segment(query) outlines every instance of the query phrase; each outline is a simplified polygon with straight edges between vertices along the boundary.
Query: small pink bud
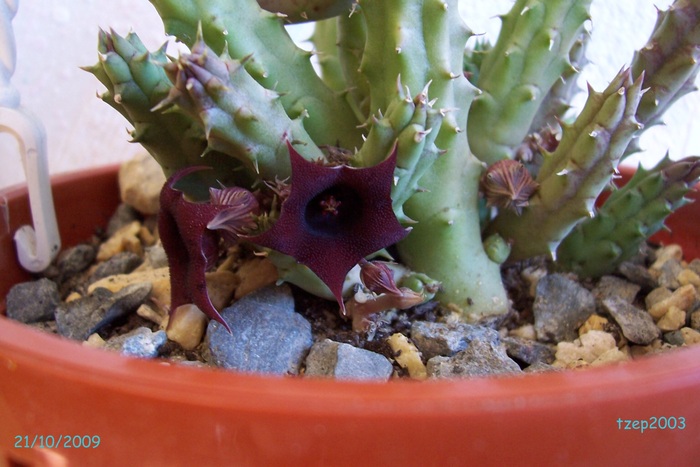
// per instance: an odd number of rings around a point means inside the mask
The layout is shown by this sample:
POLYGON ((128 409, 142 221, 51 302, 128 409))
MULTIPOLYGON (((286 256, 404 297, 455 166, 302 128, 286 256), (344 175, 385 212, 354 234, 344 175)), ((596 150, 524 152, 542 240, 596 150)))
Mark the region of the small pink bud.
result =
POLYGON ((361 268, 360 277, 366 288, 376 294, 381 294, 386 293, 394 295, 400 295, 401 293, 396 284, 393 278, 393 272, 385 263, 376 261, 372 262, 362 260, 360 263, 361 268))

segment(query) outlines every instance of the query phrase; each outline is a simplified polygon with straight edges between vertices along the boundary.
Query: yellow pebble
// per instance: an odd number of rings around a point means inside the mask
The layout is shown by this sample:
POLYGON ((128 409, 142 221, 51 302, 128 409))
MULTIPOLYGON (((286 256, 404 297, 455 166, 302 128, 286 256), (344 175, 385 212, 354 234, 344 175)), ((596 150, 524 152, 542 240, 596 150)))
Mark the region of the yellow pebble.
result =
POLYGON ((96 257, 97 261, 104 261, 119 253, 126 251, 132 251, 138 254, 138 248, 134 245, 138 244, 140 248, 140 241, 137 236, 141 229, 141 223, 138 221, 133 221, 118 230, 107 240, 101 244, 96 257), (137 251, 133 251, 135 248, 137 251))
POLYGON ((170 305, 170 291, 169 270, 166 266, 162 268, 153 269, 126 274, 121 274, 107 277, 99 280, 91 284, 88 288, 88 293, 92 293, 96 288, 101 287, 106 288, 112 292, 116 292, 129 285, 136 283, 142 283, 147 282, 153 284, 153 289, 151 293, 151 299, 166 306, 170 305))
POLYGON ((665 287, 660 287, 653 289, 650 293, 646 295, 645 300, 645 304, 647 309, 649 309, 653 306, 662 301, 666 299, 672 295, 672 291, 665 287))
POLYGON ((667 313, 662 317, 661 317, 657 323, 657 327, 663 331, 672 331, 680 329, 685 323, 686 319, 686 312, 682 310, 675 306, 671 306, 667 313))
POLYGON ((150 230, 144 226, 142 226, 139 231, 138 235, 143 245, 149 246, 153 246, 156 242, 156 238, 150 230))
POLYGON ((168 316, 167 311, 162 309, 159 307, 155 307, 145 303, 139 306, 136 312, 138 316, 151 321, 159 325, 162 330, 166 327, 168 320, 168 316))
POLYGON ((536 332, 533 324, 527 324, 517 328, 509 331, 509 335, 526 339, 532 340, 536 340, 536 332))
POLYGON ((408 371, 410 377, 416 379, 423 380, 427 378, 427 370, 421 359, 421 355, 417 348, 412 343, 408 341, 407 337, 400 333, 395 333, 388 338, 387 342, 395 355, 394 359, 400 366, 408 371))
POLYGON ((683 269, 677 276, 676 278, 682 286, 685 285, 690 284, 696 287, 700 287, 700 276, 691 269, 683 269))
POLYGON ((628 353, 617 348, 613 348, 606 351, 597 358, 591 364, 592 366, 596 366, 614 362, 624 361, 629 359, 629 355, 628 353))
POLYGON ((103 348, 106 344, 105 340, 97 333, 92 333, 82 344, 83 346, 95 348, 103 348))
POLYGON ((663 247, 658 250, 656 254, 656 258, 655 262, 651 265, 650 269, 661 269, 666 262, 672 259, 681 260, 683 256, 683 252, 681 246, 677 244, 671 244, 663 247))
MULTIPOLYGON (((610 351, 619 351, 614 338, 611 334, 597 330, 591 330, 572 342, 559 342, 556 349, 555 360, 553 366, 561 368, 573 368, 582 366, 581 361, 585 364, 591 364, 610 351)), ((611 352, 604 357, 605 361, 611 361, 616 359, 617 352, 611 352)))
POLYGON ((669 296, 652 305, 648 310, 649 314, 655 319, 659 319, 667 313, 673 306, 683 311, 687 311, 695 304, 697 297, 696 289, 693 285, 687 284, 677 289, 669 296))
POLYGON ((178 307, 171 315, 166 331, 168 339, 178 343, 186 350, 192 350, 198 346, 202 340, 208 323, 207 317, 199 308, 192 304, 187 304, 178 307))
POLYGON ((688 345, 700 344, 700 332, 688 327, 683 327, 680 331, 683 338, 685 344, 688 345))
POLYGON ((235 298, 238 299, 254 291, 271 284, 275 283, 278 279, 278 273, 277 269, 269 259, 265 258, 253 259, 242 263, 236 273, 237 286, 235 292, 235 298))
POLYGON ((605 325, 609 324, 609 321, 605 318, 596 314, 594 314, 589 317, 579 329, 578 331, 579 337, 586 333, 592 330, 600 331, 604 331, 605 325))
POLYGON ((68 303, 76 300, 82 298, 82 296, 80 293, 73 291, 66 297, 65 302, 68 303))
POLYGON ((221 310, 230 304, 232 298, 237 284, 237 280, 234 274, 230 271, 213 271, 215 272, 206 273, 207 290, 211 301, 213 305, 217 310, 221 310))

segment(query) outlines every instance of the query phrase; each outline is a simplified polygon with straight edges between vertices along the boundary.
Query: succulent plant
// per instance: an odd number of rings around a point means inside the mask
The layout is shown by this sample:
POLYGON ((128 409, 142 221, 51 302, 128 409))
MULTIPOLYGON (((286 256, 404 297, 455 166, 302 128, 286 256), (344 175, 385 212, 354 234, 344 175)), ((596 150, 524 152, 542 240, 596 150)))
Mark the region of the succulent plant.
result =
POLYGON ((170 177, 161 196, 160 233, 170 260, 174 307, 192 301, 213 319, 222 320, 205 295, 204 273, 221 251, 220 241, 249 243, 271 259, 280 271, 280 278, 336 302, 360 329, 368 316, 388 308, 405 308, 433 298, 460 311, 466 321, 507 313, 510 304, 499 273, 502 263, 548 254, 554 267, 592 276, 610 272, 663 224, 665 217, 684 203, 683 195, 700 176, 698 158, 662 162, 652 170, 641 169, 625 188, 614 192, 598 210, 593 203, 610 187, 620 160, 637 149, 635 139, 645 128, 659 122, 665 109, 694 87, 700 43, 700 0, 678 0, 660 16, 648 42, 601 92, 589 88, 585 107, 572 119, 564 117, 577 90, 576 75, 586 63, 590 0, 516 0, 496 40, 467 42, 472 35, 460 16, 456 0, 312 0, 300 1, 151 0, 170 34, 190 49, 176 57, 146 50, 133 32, 122 38, 114 32, 99 34, 100 63, 88 69, 108 88, 102 98, 132 122, 134 141, 144 144, 170 177), (315 21, 314 41, 318 73, 308 53, 295 45, 283 26, 291 21, 315 21))
POLYGON ((557 265, 563 269, 573 271, 583 277, 597 277, 611 273, 623 261, 634 255, 646 239, 663 228, 663 220, 675 210, 688 202, 684 196, 700 176, 700 157, 691 157, 675 162, 666 157, 650 171, 640 167, 630 181, 623 187, 613 192, 595 216, 580 222, 557 248, 557 265))

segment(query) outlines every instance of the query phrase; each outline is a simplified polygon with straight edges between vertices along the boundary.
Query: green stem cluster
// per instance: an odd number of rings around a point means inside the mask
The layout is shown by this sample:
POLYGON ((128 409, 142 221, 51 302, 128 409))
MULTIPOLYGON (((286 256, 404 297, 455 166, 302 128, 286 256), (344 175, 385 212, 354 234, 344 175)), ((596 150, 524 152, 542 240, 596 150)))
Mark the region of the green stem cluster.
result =
POLYGON ((482 91, 472 105, 468 129, 470 145, 478 158, 490 164, 500 160, 513 157, 513 151, 523 140, 528 133, 533 121, 549 91, 562 76, 576 72, 569 59, 572 47, 576 44, 585 22, 589 17, 590 0, 561 0, 553 1, 531 0, 518 0, 508 14, 501 17, 502 21, 501 33, 495 45, 486 55, 481 66, 477 86, 482 91))
POLYGON ((666 157, 650 171, 640 166, 631 180, 623 187, 613 192, 600 209, 596 216, 577 225, 560 245, 557 251, 557 264, 559 268, 575 272, 582 277, 599 277, 613 272, 617 266, 634 255, 645 240, 663 228, 665 219, 676 210, 689 202, 684 196, 690 190, 700 174, 700 157, 690 157, 675 162, 666 157))
MULTIPOLYGON (((351 151, 350 165, 372 168, 397 150, 391 203, 398 219, 413 230, 397 247, 401 263, 442 283, 438 299, 463 311, 466 320, 505 313, 509 306, 498 263, 489 258, 482 243, 482 234, 505 257, 511 242, 510 261, 556 252, 560 266, 588 275, 604 273, 628 255, 640 241, 660 226, 668 212, 683 204, 683 194, 700 173, 695 159, 676 165, 666 161, 651 172, 641 170, 628 189, 615 193, 597 216, 592 204, 611 179, 619 160, 637 147, 631 143, 644 124, 653 125, 674 101, 690 90, 697 75, 700 40, 700 0, 680 0, 660 15, 648 44, 635 55, 631 68, 621 71, 603 92, 590 91, 586 105, 571 124, 560 123, 574 93, 577 70, 584 66, 590 0, 518 0, 502 19, 501 33, 492 47, 480 41, 472 52, 466 49, 471 33, 460 17, 457 0, 259 0, 209 0, 150 0, 164 21, 166 30, 192 51, 174 60, 160 50, 149 54, 135 35, 100 34, 100 62, 90 69, 107 88, 103 98, 134 125, 133 137, 151 152, 168 174, 187 165, 211 165, 215 170, 201 172, 199 192, 219 182, 250 187, 261 179, 270 181, 288 176, 291 168, 284 141, 289 139, 306 159, 323 159, 322 147, 340 147, 351 151), (514 159, 530 134, 543 128, 562 129, 561 139, 549 141, 553 148, 535 148, 545 161, 531 166, 537 189, 531 199, 518 200, 518 213, 502 208, 488 216, 478 188, 485 168, 502 170, 499 196, 507 196, 515 175, 524 176, 514 159), (318 20, 313 37, 320 71, 317 75, 308 53, 295 45, 284 28, 286 21, 318 20), (593 269, 582 259, 589 255, 607 261, 605 268, 593 269), (631 233, 620 227, 633 224, 631 233)), ((289 280, 323 296, 329 291, 291 258, 273 252, 271 256, 289 280)))
POLYGON ((200 24, 204 40, 209 47, 220 54, 226 47, 229 57, 239 60, 250 57, 244 65, 249 74, 266 89, 276 91, 289 118, 308 117, 305 127, 317 145, 338 145, 351 148, 361 145, 360 134, 356 131, 357 121, 348 103, 342 99, 338 99, 334 90, 328 87, 316 73, 310 61, 311 53, 303 50, 296 45, 284 28, 283 17, 262 9, 255 0, 222 1, 200 0, 181 1, 167 0, 151 0, 164 22, 166 32, 190 47, 195 43, 200 24))
POLYGON ((530 201, 530 205, 520 216, 511 211, 502 211, 488 228, 488 233, 497 233, 513 243, 511 259, 516 260, 546 254, 554 254, 558 245, 578 221, 593 215, 593 205, 596 199, 610 181, 619 160, 634 134, 642 126, 636 121, 635 116, 641 95, 641 78, 632 83, 629 69, 620 72, 604 92, 600 93, 590 89, 588 99, 581 113, 572 125, 565 125, 562 139, 554 153, 547 154, 536 179, 540 189, 530 201))

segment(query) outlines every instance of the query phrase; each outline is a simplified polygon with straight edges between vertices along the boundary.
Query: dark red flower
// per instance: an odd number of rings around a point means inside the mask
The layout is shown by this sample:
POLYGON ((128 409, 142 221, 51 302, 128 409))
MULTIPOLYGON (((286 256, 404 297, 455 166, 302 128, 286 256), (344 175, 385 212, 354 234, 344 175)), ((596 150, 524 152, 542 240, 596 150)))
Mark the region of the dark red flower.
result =
POLYGON ((219 234, 209 226, 225 230, 230 234, 239 234, 252 222, 252 213, 258 209, 257 202, 247 189, 235 188, 214 189, 210 192, 212 199, 210 203, 194 203, 185 199, 182 192, 175 189, 174 185, 183 178, 192 173, 210 168, 197 166, 182 169, 171 176, 166 182, 161 192, 158 225, 161 240, 168 258, 171 288, 171 311, 184 304, 193 303, 210 318, 217 321, 230 331, 229 327, 212 304, 208 294, 205 273, 218 256, 219 248, 219 234))
POLYGON ((353 168, 346 165, 330 167, 307 161, 287 141, 291 165, 291 190, 288 197, 281 206, 280 217, 270 229, 257 236, 247 238, 253 243, 279 251, 292 257, 312 270, 328 287, 343 310, 342 289, 346 275, 357 263, 368 255, 393 244, 405 237, 408 231, 400 225, 392 208, 391 192, 396 161, 396 150, 385 160, 376 166, 368 168, 353 168))

